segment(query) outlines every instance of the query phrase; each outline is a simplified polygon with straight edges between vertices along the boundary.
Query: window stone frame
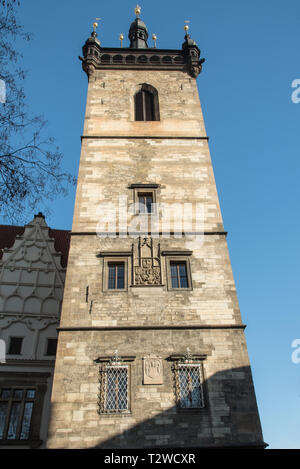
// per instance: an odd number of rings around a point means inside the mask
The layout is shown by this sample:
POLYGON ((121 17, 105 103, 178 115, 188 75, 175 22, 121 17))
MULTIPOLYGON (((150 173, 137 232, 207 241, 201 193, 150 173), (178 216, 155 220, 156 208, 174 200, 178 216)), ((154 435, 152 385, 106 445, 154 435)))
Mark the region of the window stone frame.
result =
POLYGON ((44 348, 44 356, 50 357, 54 357, 56 356, 56 352, 55 354, 50 354, 46 352, 48 352, 49 342, 51 340, 56 340, 56 349, 57 351, 58 337, 46 337, 46 340, 44 348))
POLYGON ((177 292, 191 291, 193 290, 192 277, 190 261, 190 257, 193 253, 190 251, 172 251, 162 251, 160 255, 165 256, 165 262, 166 282, 168 291, 179 291, 177 292), (171 271, 171 262, 185 262, 186 266, 187 275, 188 287, 184 288, 175 288, 172 286, 171 271))
POLYGON ((99 257, 103 257, 102 280, 102 291, 105 293, 109 293, 113 294, 120 293, 128 291, 128 287, 129 269, 131 269, 131 255, 132 255, 131 251, 126 251, 122 252, 120 251, 118 252, 101 252, 99 257), (108 289, 108 283, 109 263, 113 263, 117 264, 124 263, 124 289, 108 289))
POLYGON ((158 214, 157 205, 157 189, 161 186, 158 184, 153 184, 149 183, 141 184, 143 183, 139 184, 131 184, 128 188, 133 190, 134 215, 149 216, 156 215, 158 214), (152 196, 152 206, 153 210, 150 212, 140 212, 139 207, 139 193, 146 194, 151 194, 152 196))
POLYGON ((119 357, 120 362, 112 365, 113 357, 99 357, 93 362, 100 363, 99 374, 99 383, 98 406, 98 413, 101 418, 121 418, 131 416, 133 411, 132 407, 134 406, 134 399, 132 399, 133 391, 133 380, 135 377, 133 376, 134 372, 132 365, 136 358, 136 356, 123 356, 119 357), (105 389, 104 388, 104 374, 109 366, 123 367, 122 366, 127 368, 127 395, 128 405, 126 410, 122 410, 117 411, 113 410, 102 410, 101 407, 103 403, 105 389))
POLYGON ((205 362, 207 358, 207 354, 197 354, 193 355, 191 360, 185 360, 186 356, 182 354, 172 355, 167 360, 173 362, 171 369, 173 373, 174 385, 174 394, 176 406, 177 411, 181 413, 192 413, 208 415, 210 418, 210 403, 208 391, 207 386, 207 379, 205 369, 205 362), (203 407, 193 407, 189 408, 180 406, 180 399, 179 390, 176 384, 176 380, 178 380, 178 376, 175 375, 178 373, 178 365, 195 365, 200 367, 202 378, 201 384, 203 397, 204 405, 203 407))
MULTIPOLYGON (((133 97, 134 113, 133 112, 135 122, 156 122, 160 121, 159 97, 158 90, 154 87, 147 83, 143 83, 141 84, 140 84, 133 97), (142 120, 136 120, 136 97, 138 93, 143 92, 143 91, 147 92, 152 95, 153 113, 153 119, 149 120, 144 119, 142 120)), ((145 110, 143 110, 144 114, 145 110)))

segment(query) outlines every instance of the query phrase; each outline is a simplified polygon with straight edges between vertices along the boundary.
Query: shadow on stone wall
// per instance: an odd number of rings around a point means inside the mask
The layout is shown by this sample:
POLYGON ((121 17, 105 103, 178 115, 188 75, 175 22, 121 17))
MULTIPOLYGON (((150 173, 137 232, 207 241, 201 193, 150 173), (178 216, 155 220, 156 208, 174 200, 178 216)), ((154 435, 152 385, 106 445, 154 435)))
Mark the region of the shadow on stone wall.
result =
MULTIPOLYGON (((217 372, 205 382, 205 397, 206 405, 204 409, 194 410, 180 410, 175 406, 159 413, 153 409, 153 416, 132 427, 126 429, 121 433, 105 440, 92 448, 95 449, 120 449, 181 448, 252 448, 262 449, 268 446, 263 440, 261 427, 253 385, 251 372, 249 366, 217 372)), ((110 415, 99 415, 100 423, 102 419, 109 434, 109 423, 110 415)), ((128 416, 124 415, 120 417, 125 428, 128 416)), ((134 402, 132 402, 132 408, 134 417, 134 402)), ((89 435, 89 431, 86 427, 86 435, 89 435)))

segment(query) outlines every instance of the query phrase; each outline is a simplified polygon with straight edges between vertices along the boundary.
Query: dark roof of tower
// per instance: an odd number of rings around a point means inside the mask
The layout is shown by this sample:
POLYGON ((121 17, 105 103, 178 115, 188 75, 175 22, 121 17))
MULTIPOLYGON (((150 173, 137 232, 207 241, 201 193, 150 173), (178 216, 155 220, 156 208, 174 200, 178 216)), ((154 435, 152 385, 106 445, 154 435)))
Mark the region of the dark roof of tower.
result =
POLYGON ((144 22, 138 17, 137 16, 133 22, 132 22, 129 30, 128 37, 130 40, 130 48, 139 49, 143 49, 148 48, 147 40, 148 38, 148 31, 146 26, 144 22))
POLYGON ((138 17, 131 23, 131 25, 129 31, 129 32, 138 28, 142 28, 146 30, 148 32, 147 28, 144 22, 138 17))

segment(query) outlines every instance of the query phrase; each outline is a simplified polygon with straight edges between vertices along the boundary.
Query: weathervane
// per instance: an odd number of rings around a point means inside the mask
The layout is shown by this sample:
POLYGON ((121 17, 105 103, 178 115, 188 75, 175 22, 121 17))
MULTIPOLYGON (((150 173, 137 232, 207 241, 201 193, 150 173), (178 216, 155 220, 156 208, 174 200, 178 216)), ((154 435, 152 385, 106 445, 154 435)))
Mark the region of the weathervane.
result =
POLYGON ((134 10, 136 17, 138 18, 141 12, 141 7, 138 5, 137 4, 134 10))
POLYGON ((184 23, 186 23, 184 27, 185 32, 186 30, 186 35, 189 29, 189 27, 187 23, 191 23, 190 22, 189 20, 185 20, 184 23))
POLYGON ((100 18, 96 18, 96 22, 93 23, 94 32, 96 32, 96 30, 98 26, 97 20, 98 21, 102 19, 100 18))

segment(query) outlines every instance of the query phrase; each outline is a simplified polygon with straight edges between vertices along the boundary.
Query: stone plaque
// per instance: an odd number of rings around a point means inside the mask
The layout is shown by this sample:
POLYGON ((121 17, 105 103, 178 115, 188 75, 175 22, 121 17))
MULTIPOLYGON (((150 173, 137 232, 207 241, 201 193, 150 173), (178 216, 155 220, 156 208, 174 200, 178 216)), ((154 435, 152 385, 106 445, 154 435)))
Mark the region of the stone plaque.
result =
POLYGON ((153 355, 149 355, 143 358, 143 384, 163 384, 163 370, 162 361, 161 357, 160 357, 153 355))

